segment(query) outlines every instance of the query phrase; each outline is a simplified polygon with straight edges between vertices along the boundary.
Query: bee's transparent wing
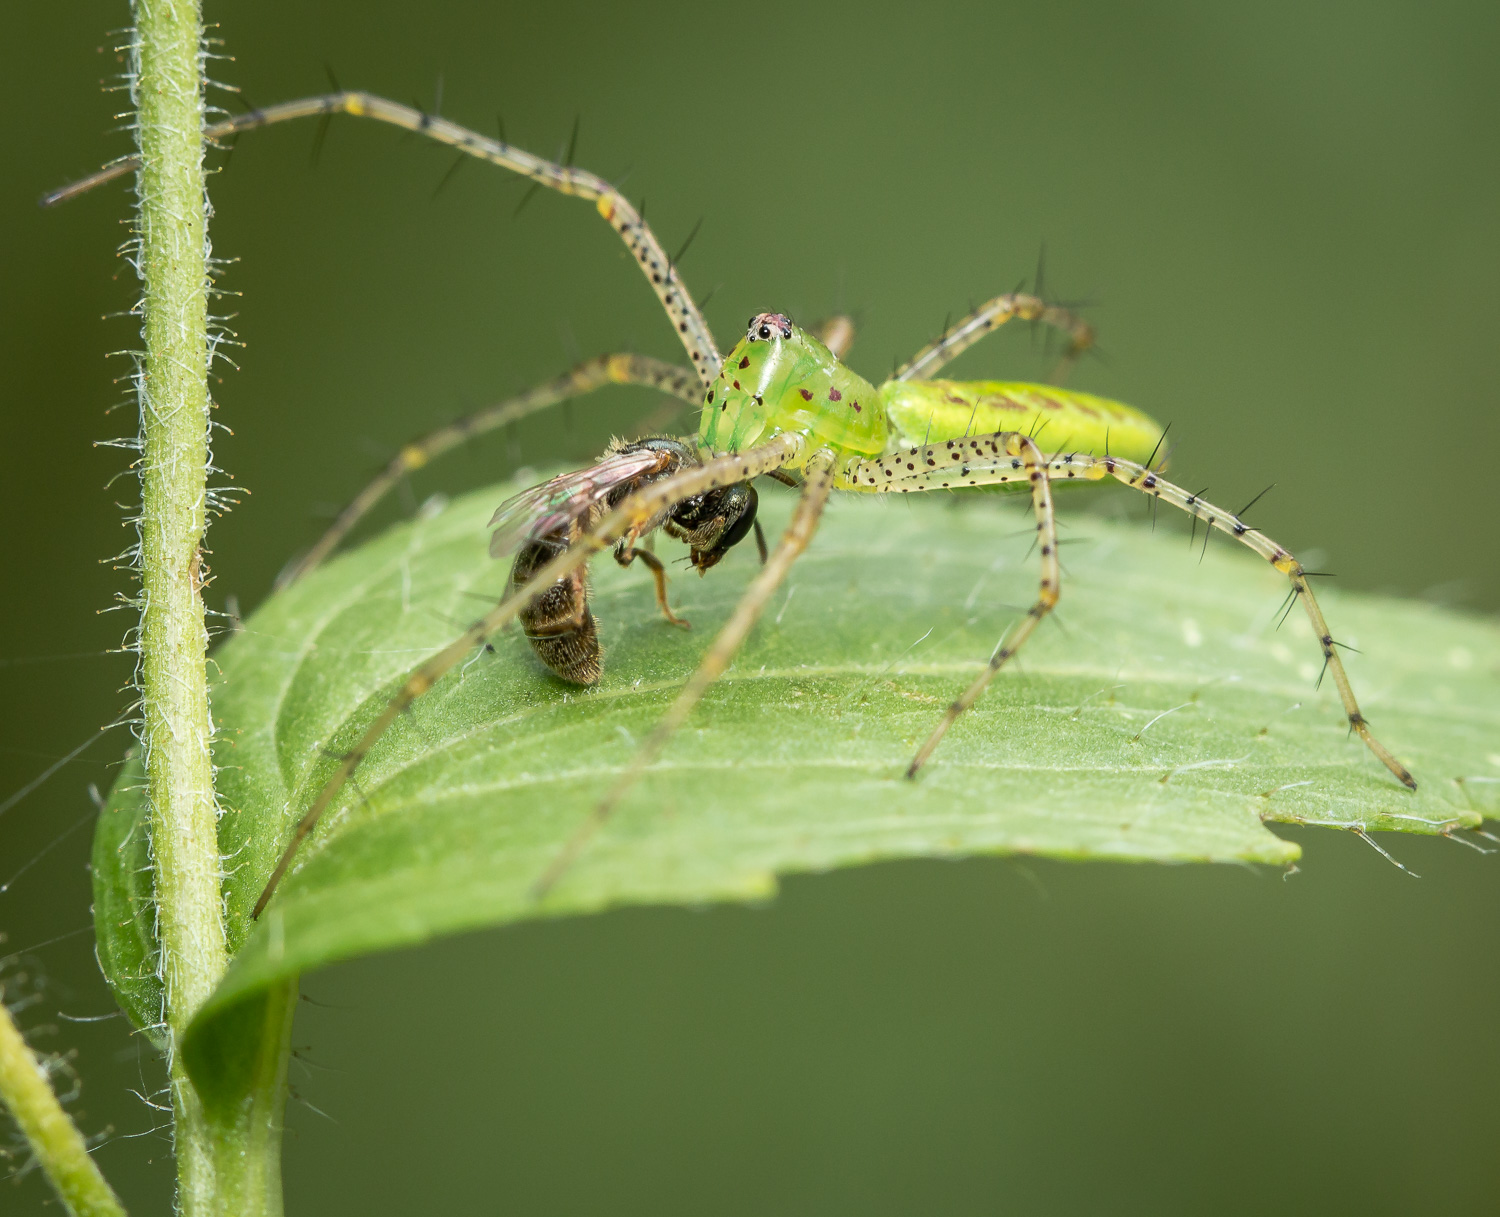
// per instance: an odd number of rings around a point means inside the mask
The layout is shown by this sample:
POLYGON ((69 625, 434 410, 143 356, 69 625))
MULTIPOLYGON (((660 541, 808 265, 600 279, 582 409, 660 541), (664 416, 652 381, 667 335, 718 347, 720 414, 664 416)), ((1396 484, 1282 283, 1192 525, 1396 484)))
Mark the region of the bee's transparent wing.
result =
POLYGON ((652 451, 634 451, 611 454, 589 468, 561 475, 512 497, 499 506, 489 522, 495 530, 491 537, 490 554, 495 558, 506 556, 524 541, 558 533, 575 520, 586 518, 593 508, 603 503, 612 490, 661 466, 662 453, 652 451))

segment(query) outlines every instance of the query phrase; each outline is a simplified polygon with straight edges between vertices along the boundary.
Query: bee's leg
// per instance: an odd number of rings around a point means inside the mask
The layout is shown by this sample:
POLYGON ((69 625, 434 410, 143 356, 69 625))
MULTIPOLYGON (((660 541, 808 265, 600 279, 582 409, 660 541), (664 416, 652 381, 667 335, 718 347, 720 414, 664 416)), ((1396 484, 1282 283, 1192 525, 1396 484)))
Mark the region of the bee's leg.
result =
POLYGON ((768 559, 768 549, 763 529, 758 517, 753 525, 753 529, 761 567, 765 565, 768 559))
POLYGON ((670 608, 667 598, 667 583, 665 567, 654 554, 644 549, 626 549, 623 544, 615 550, 616 561, 623 567, 628 567, 638 557, 650 570, 654 579, 657 603, 663 615, 670 624, 686 629, 691 629, 691 622, 679 617, 670 608))

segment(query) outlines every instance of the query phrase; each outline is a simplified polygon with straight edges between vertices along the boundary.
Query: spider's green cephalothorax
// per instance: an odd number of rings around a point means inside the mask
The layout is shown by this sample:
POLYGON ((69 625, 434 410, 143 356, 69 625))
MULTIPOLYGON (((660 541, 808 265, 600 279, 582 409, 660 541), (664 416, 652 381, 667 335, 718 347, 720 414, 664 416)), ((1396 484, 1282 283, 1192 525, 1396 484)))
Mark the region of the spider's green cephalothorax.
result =
POLYGON ((738 452, 765 441, 777 432, 803 433, 813 438, 807 453, 827 445, 843 453, 873 456, 886 450, 889 428, 877 389, 843 365, 823 343, 780 314, 766 313, 752 318, 745 337, 733 348, 706 393, 699 433, 700 444, 715 452, 738 452))

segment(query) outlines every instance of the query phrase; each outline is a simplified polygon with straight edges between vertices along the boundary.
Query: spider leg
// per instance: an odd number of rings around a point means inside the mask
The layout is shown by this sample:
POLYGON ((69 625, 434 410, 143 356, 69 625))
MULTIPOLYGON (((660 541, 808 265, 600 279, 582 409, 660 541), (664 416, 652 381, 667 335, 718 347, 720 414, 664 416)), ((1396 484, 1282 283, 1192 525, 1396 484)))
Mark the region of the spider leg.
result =
MULTIPOLYGON (((1151 467, 1113 456, 1100 457, 1071 453, 1052 456, 1044 465, 1048 480, 1114 478, 1135 489, 1182 509, 1207 525, 1242 542, 1290 579, 1292 598, 1301 600, 1321 646, 1327 672, 1333 676, 1350 727, 1398 780, 1413 790, 1417 785, 1409 772, 1373 735, 1359 707, 1334 640, 1310 586, 1308 573, 1291 553, 1233 514, 1164 479, 1151 467)), ((840 488, 876 493, 917 491, 1020 481, 1025 462, 1009 453, 1010 436, 999 433, 990 436, 964 437, 850 465, 839 477, 840 488)), ((1021 639, 1031 630, 1023 621, 1021 639)), ((914 766, 926 757, 925 747, 914 766)), ((1047 589, 1044 566, 1043 596, 1047 589)), ((1044 563, 1047 542, 1043 537, 1044 563)), ((1014 654, 1014 639, 1008 649, 1014 654)))
MULTIPOLYGON (((565 576, 572 587, 574 593, 570 598, 573 610, 569 624, 574 628, 582 627, 589 616, 589 609, 587 597, 587 567, 582 565, 573 569, 565 576)), ((569 545, 576 545, 584 536, 584 529, 581 521, 574 521, 568 532, 569 545)))
POLYGON ((944 366, 986 335, 1013 319, 1037 321, 1064 331, 1070 336, 1053 379, 1059 381, 1072 361, 1094 345, 1094 330, 1089 324, 1065 309, 1049 304, 1038 296, 1014 292, 993 298, 944 331, 938 339, 924 347, 893 373, 890 379, 900 381, 930 379, 944 366))
POLYGON ((619 803, 657 757, 713 683, 728 666, 760 616, 768 600, 812 539, 833 485, 833 454, 825 449, 808 460, 801 497, 786 530, 695 671, 624 772, 556 856, 533 886, 532 895, 540 899, 555 885, 612 815, 619 803))
POLYGON ((1395 777, 1410 789, 1417 789, 1411 773, 1373 736, 1358 704, 1334 640, 1310 585, 1308 573, 1294 555, 1253 527, 1244 523, 1237 514, 1221 509, 1165 479, 1146 466, 1118 458, 1071 455, 1053 457, 1048 470, 1053 479, 1078 476, 1099 480, 1107 475, 1203 520, 1210 530, 1218 530, 1237 539, 1289 578, 1292 596, 1302 602, 1325 659, 1325 670, 1332 675, 1350 727, 1395 777))
MULTIPOLYGON (((557 192, 593 201, 600 215, 614 228, 635 258, 656 293, 704 385, 710 384, 722 361, 710 329, 672 261, 640 213, 609 181, 582 169, 544 159, 501 140, 486 137, 441 117, 361 91, 342 90, 329 94, 290 101, 244 113, 204 127, 205 140, 224 139, 244 131, 304 117, 329 117, 340 113, 380 121, 433 139, 466 154, 510 170, 557 192)), ((60 203, 140 168, 138 155, 119 158, 95 173, 43 196, 44 206, 60 203)))
POLYGON ((296 825, 251 914, 258 919, 303 842, 353 773, 398 716, 477 647, 517 616, 518 612, 555 583, 583 567, 591 557, 685 499, 754 478, 797 459, 807 442, 799 436, 782 433, 766 444, 743 452, 718 457, 653 483, 632 494, 602 518, 572 546, 542 567, 523 585, 441 651, 422 663, 404 682, 328 778, 296 825))
POLYGON ((913 778, 960 715, 972 706, 1004 664, 1019 650, 1041 621, 1057 604, 1060 594, 1060 566, 1058 561, 1055 517, 1045 459, 1032 438, 1014 433, 1007 436, 1004 447, 1013 460, 1019 459, 1030 485, 1042 570, 1037 598, 1014 630, 1007 630, 986 666, 965 691, 947 709, 942 718, 912 760, 906 772, 907 778, 913 778))
POLYGON ((292 584, 324 562, 349 533, 404 476, 479 435, 485 434, 547 407, 611 384, 635 384, 653 387, 691 404, 698 404, 703 393, 693 372, 643 355, 615 354, 590 359, 558 378, 445 425, 405 445, 380 473, 346 506, 316 544, 284 570, 275 583, 276 590, 292 584))
MULTIPOLYGON (((702 405, 702 388, 693 372, 647 356, 623 353, 590 358, 559 378, 438 428, 427 435, 405 444, 380 473, 344 508, 316 544, 282 571, 275 584, 275 590, 291 585, 325 561, 350 532, 403 477, 471 439, 504 426, 540 410, 613 384, 635 384, 658 389, 676 399, 649 414, 638 429, 639 434, 652 434, 664 428, 682 408, 679 402, 694 406, 702 405)), ((853 341, 855 330, 851 319, 837 314, 813 328, 840 357, 853 341)))
POLYGON ((853 344, 856 333, 856 327, 853 319, 843 314, 836 314, 815 324, 810 328, 838 358, 843 358, 853 344))
POLYGON ((1037 598, 1023 619, 1001 639, 984 670, 950 706, 908 766, 906 777, 914 777, 959 716, 973 705, 999 670, 1013 657, 1060 598, 1060 577, 1055 520, 1047 462, 1033 439, 1014 431, 949 441, 851 465, 838 478, 840 488, 880 493, 922 491, 960 485, 983 485, 1025 480, 1029 483, 1042 566, 1037 598))

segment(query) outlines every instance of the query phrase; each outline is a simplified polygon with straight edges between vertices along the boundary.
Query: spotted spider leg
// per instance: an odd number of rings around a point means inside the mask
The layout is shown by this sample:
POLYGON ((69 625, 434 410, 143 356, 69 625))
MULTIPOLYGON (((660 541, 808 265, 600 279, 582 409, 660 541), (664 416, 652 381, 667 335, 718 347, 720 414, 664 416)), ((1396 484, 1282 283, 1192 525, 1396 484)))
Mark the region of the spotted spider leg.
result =
MULTIPOLYGON (((614 384, 634 384, 657 389, 688 405, 701 406, 702 389, 692 371, 646 356, 624 353, 591 358, 554 380, 452 422, 402 446, 396 456, 355 496, 311 549, 287 565, 275 583, 276 591, 292 584, 323 563, 353 529, 403 477, 470 440, 546 408, 614 384)), ((851 347, 855 334, 854 322, 846 316, 836 315, 812 327, 834 354, 841 357, 851 347)), ((641 424, 640 435, 652 435, 680 411, 680 406, 669 402, 666 408, 655 411, 641 424)), ((658 599, 662 594, 662 579, 658 577, 658 599)), ((677 623, 669 611, 662 607, 669 619, 677 623)))
POLYGON ((635 384, 656 388, 694 406, 701 401, 702 389, 692 372, 650 357, 630 354, 613 354, 589 359, 560 377, 447 424, 418 439, 405 444, 380 473, 376 475, 342 511, 315 545, 285 569, 275 584, 277 589, 290 585, 321 564, 337 548, 352 529, 369 513, 402 478, 469 440, 509 424, 545 408, 613 384, 635 384))
MULTIPOLYGON (((560 193, 593 201, 600 215, 614 228, 639 264, 663 306, 703 385, 710 384, 722 361, 710 329, 672 261, 637 209, 608 181, 588 171, 547 160, 500 140, 489 138, 443 118, 361 91, 340 92, 290 101, 238 115, 203 128, 206 140, 223 139, 246 131, 300 118, 343 114, 380 121, 432 139, 487 162, 506 168, 560 193)), ((42 196, 44 207, 61 203, 140 168, 138 156, 121 157, 88 176, 42 196)))
POLYGON ((930 379, 944 366, 975 343, 1012 319, 1040 322, 1066 332, 1070 339, 1052 379, 1058 380, 1075 359, 1094 345, 1094 331, 1090 325, 1067 310, 1050 304, 1038 297, 1023 293, 1008 293, 993 298, 954 324, 947 327, 938 339, 924 347, 893 373, 891 379, 900 381, 930 379))
MULTIPOLYGON (((1054 455, 1046 461, 1047 480, 1115 478, 1128 486, 1177 507, 1213 528, 1237 539, 1289 578, 1293 595, 1301 599, 1324 656, 1326 669, 1332 676, 1350 727, 1398 780, 1412 790, 1417 786, 1409 771, 1374 737, 1359 707, 1330 630, 1313 593, 1304 567, 1290 552, 1233 514, 1166 480, 1148 466, 1115 457, 1071 453, 1054 455)), ((1006 452, 1002 457, 995 437, 976 437, 905 450, 897 455, 867 462, 849 475, 863 492, 916 491, 1000 483, 1023 478, 1024 462, 1006 452)), ((925 760, 936 737, 914 759, 912 773, 925 760)), ((951 708, 944 727, 961 709, 951 708)))
POLYGON ((1018 652, 1043 618, 1054 608, 1060 596, 1060 568, 1057 552, 1055 518, 1046 458, 1031 438, 1013 431, 960 439, 850 465, 837 481, 838 488, 871 493, 923 491, 959 486, 1013 481, 1029 481, 1041 560, 1038 596, 1022 620, 1002 637, 985 668, 950 706, 908 766, 906 777, 914 777, 958 717, 972 706, 1005 663, 1018 652))
POLYGON ((796 559, 804 552, 813 537, 833 485, 834 453, 824 448, 810 457, 805 467, 800 499, 785 532, 683 688, 608 792, 546 868, 531 889, 534 898, 541 898, 552 888, 611 817, 623 797, 633 787, 733 659, 761 615, 769 599, 785 579, 796 559))
POLYGON ((784 432, 762 446, 738 453, 717 457, 651 484, 629 496, 561 554, 537 570, 530 580, 411 674, 336 767, 292 830, 292 834, 251 914, 258 919, 303 842, 362 761, 401 713, 553 584, 581 569, 592 557, 686 499, 767 474, 797 460, 805 448, 805 439, 784 432))
POLYGON ((1350 727, 1399 781, 1414 791, 1417 785, 1409 771, 1374 737, 1359 707, 1336 644, 1312 590, 1304 567, 1290 552, 1236 516, 1165 480, 1147 466, 1116 458, 1068 454, 1054 457, 1049 466, 1050 476, 1055 480, 1077 476, 1098 480, 1108 476, 1174 506, 1241 542, 1289 578, 1294 596, 1300 598, 1323 654, 1326 670, 1332 676, 1350 727))

